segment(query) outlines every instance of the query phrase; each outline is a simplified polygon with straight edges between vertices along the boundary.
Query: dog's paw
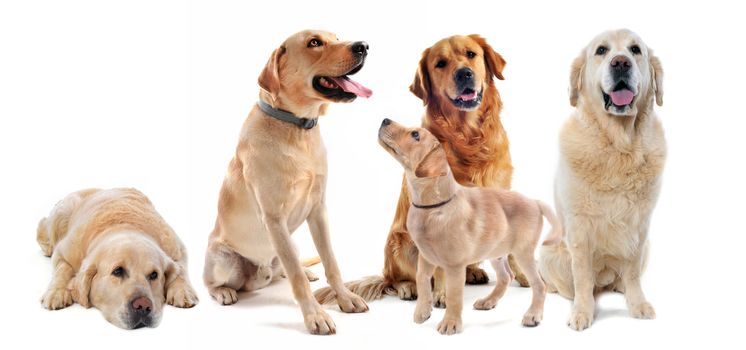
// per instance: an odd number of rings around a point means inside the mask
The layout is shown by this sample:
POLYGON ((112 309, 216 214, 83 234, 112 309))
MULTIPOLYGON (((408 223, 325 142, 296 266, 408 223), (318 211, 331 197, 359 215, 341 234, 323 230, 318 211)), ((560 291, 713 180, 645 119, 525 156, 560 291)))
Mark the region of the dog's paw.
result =
POLYGON ((313 282, 319 280, 319 277, 309 269, 305 269, 304 271, 307 278, 309 282, 313 282))
POLYGON ((639 319, 653 319, 657 316, 653 307, 650 303, 646 301, 630 307, 629 311, 632 317, 639 319))
POLYGON ((446 335, 452 335, 461 332, 463 328, 462 326, 462 322, 460 318, 450 318, 446 317, 439 323, 437 328, 439 333, 446 335))
POLYGON ((394 288, 397 292, 398 297, 402 300, 416 300, 417 298, 416 283, 409 281, 405 281, 403 282, 398 282, 393 285, 394 288))
POLYGON ((331 317, 319 306, 313 309, 315 310, 304 315, 304 320, 306 327, 311 334, 318 335, 330 335, 336 333, 336 327, 331 317))
POLYGON ((446 298, 445 291, 443 290, 434 290, 433 293, 433 305, 437 308, 446 308, 446 298))
POLYGON ((466 272, 466 284, 485 284, 489 282, 489 278, 486 272, 482 269, 478 267, 467 267, 466 272))
POLYGON ((574 310, 571 314, 570 318, 568 319, 567 324, 570 328, 577 331, 581 331, 590 327, 590 326, 593 321, 593 315, 588 312, 578 310, 574 310))
POLYGON ((167 291, 166 300, 167 304, 172 305, 176 307, 183 308, 190 308, 194 306, 198 303, 198 298, 196 293, 191 286, 186 283, 182 283, 181 285, 172 287, 167 291))
POLYGON ((41 302, 42 306, 47 309, 52 310, 58 310, 69 306, 73 304, 73 300, 71 291, 64 288, 57 288, 48 290, 42 297, 41 302))
POLYGON ((539 325, 543 318, 543 314, 542 312, 538 312, 528 311, 524 316, 522 321, 522 325, 526 327, 535 327, 539 325))
POLYGON ((422 303, 418 301, 414 314, 413 318, 415 323, 421 324, 428 320, 431 316, 432 307, 426 303, 422 303))
POLYGON ((343 297, 337 296, 337 302, 340 308, 343 312, 350 313, 358 313, 365 312, 369 310, 368 306, 364 299, 357 295, 347 290, 343 297))
POLYGON ((476 300, 473 306, 477 310, 489 310, 493 309, 496 305, 498 301, 497 298, 486 297, 484 298, 476 300))
POLYGON ((237 291, 234 289, 226 287, 218 287, 209 289, 210 294, 216 301, 222 305, 231 305, 237 303, 238 299, 237 291))

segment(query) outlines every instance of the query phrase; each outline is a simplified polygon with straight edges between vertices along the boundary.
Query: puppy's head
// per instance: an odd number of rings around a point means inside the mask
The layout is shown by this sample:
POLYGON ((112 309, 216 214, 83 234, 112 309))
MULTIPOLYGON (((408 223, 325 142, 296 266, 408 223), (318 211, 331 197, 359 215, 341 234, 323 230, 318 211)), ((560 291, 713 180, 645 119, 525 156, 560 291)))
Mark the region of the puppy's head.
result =
POLYGON ((436 137, 425 128, 407 128, 387 118, 383 120, 379 130, 379 144, 397 160, 404 167, 406 172, 410 173, 419 178, 440 176, 445 175, 448 171, 448 165, 445 152, 436 137))
POLYGON ((74 300, 85 307, 97 307, 110 323, 125 329, 134 329, 144 327, 156 327, 161 319, 166 287, 176 275, 178 267, 153 241, 136 233, 118 233, 107 237, 85 258, 79 271, 71 283, 71 288, 74 300))
POLYGON ((370 98, 372 91, 349 78, 363 67, 368 50, 368 44, 362 41, 350 42, 340 42, 335 34, 316 30, 306 30, 290 36, 280 47, 275 50, 258 79, 260 87, 270 95, 273 100, 281 97, 294 102, 302 102, 306 100, 329 102, 348 102, 353 100, 358 96, 370 98))
POLYGON ((662 105, 663 88, 662 83, 663 71, 659 60, 645 44, 638 35, 626 29, 603 32, 592 40, 589 44, 573 62, 570 81, 570 104, 576 107, 580 100, 612 116, 634 116, 638 114, 638 108, 641 103, 651 106, 653 96, 658 105, 662 105))
POLYGON ((410 91, 423 100, 424 104, 438 103, 443 106, 466 111, 474 110, 480 106, 484 91, 487 87, 493 84, 493 76, 503 81, 502 72, 506 61, 481 37, 477 35, 455 36, 443 39, 424 51, 414 80, 410 87, 410 91))

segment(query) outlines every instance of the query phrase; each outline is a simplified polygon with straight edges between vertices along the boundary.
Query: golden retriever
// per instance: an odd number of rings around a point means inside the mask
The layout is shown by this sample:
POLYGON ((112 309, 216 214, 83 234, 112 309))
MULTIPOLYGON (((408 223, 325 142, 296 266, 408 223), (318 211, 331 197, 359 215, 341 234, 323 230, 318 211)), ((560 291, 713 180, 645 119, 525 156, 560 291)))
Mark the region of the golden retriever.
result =
POLYGON ((302 223, 307 222, 325 270, 327 280, 338 296, 337 301, 343 312, 363 312, 368 310, 365 301, 344 286, 330 242, 325 196, 327 173, 326 152, 315 120, 323 114, 329 102, 350 102, 358 96, 368 97, 372 92, 348 77, 363 68, 368 46, 365 42, 340 42, 333 33, 308 30, 293 34, 274 52, 259 77, 260 101, 251 111, 243 126, 234 158, 230 162, 219 197, 217 221, 209 240, 204 269, 204 281, 212 297, 220 304, 229 305, 237 302, 237 292, 255 290, 265 286, 285 273, 289 278, 295 298, 300 306, 307 329, 314 334, 332 334, 337 331, 334 322, 313 297, 308 280, 312 275, 305 273, 292 242, 290 236, 302 223))
POLYGON ((567 325, 578 331, 588 328, 593 321, 595 305, 594 293, 608 289, 624 293, 630 313, 634 318, 651 319, 655 317, 654 309, 644 296, 640 281, 646 262, 648 229, 661 184, 661 178, 666 156, 666 146, 662 126, 653 109, 654 101, 660 106, 663 101, 662 70, 660 61, 637 35, 626 29, 605 32, 593 39, 572 64, 570 83, 570 102, 576 109, 560 133, 560 161, 555 184, 556 206, 567 235, 561 243, 543 245, 540 261, 540 271, 549 289, 574 300, 573 309, 567 325))
POLYGON ((388 119, 384 119, 379 130, 379 144, 404 167, 408 191, 411 201, 407 219, 410 234, 419 251, 416 279, 419 296, 414 315, 414 322, 422 323, 430 317, 432 309, 432 294, 430 281, 437 266, 445 270, 447 307, 445 315, 437 330, 442 334, 455 334, 462 330, 461 312, 463 307, 464 271, 467 265, 479 260, 490 259, 499 278, 494 289, 488 296, 475 302, 474 307, 480 310, 492 309, 505 292, 513 276, 507 263, 507 255, 512 253, 518 264, 526 274, 533 291, 533 300, 522 321, 524 326, 535 327, 542 319, 546 288, 535 265, 534 255, 541 233, 544 216, 552 224, 553 228, 549 241, 558 241, 562 234, 553 211, 544 203, 527 198, 519 193, 498 189, 461 186, 456 182, 448 164, 446 153, 438 140, 426 128, 406 128, 388 119))
POLYGON ((137 190, 120 188, 107 190, 93 189, 82 190, 68 195, 55 206, 50 215, 39 222, 37 233, 37 240, 45 256, 51 256, 54 269, 54 276, 41 300, 43 307, 52 310, 62 309, 76 302, 87 308, 92 306, 98 308, 109 322, 121 328, 130 329, 145 327, 156 327, 161 320, 163 303, 185 308, 195 306, 198 299, 188 279, 186 249, 172 229, 157 212, 147 197, 137 190))
MULTIPOLYGON (((483 38, 477 35, 447 37, 439 41, 423 52, 410 91, 423 101, 427 109, 421 125, 434 134, 443 145, 456 180, 462 185, 509 189, 513 172, 507 135, 500 121, 502 102, 492 77, 502 80, 505 61, 483 38)), ((369 301, 390 294, 406 300, 416 299, 417 293, 415 283, 418 251, 408 232, 406 220, 410 205, 405 179, 402 186, 394 220, 384 250, 385 262, 382 276, 372 276, 345 284, 353 291, 369 301)), ((438 269, 435 274, 435 305, 442 308, 446 306, 445 285, 442 270, 438 269)), ((488 283, 488 276, 476 263, 466 268, 466 282, 473 284, 488 283)), ((316 291, 316 298, 323 303, 331 303, 334 299, 333 289, 323 288, 316 291)), ((517 266, 513 266, 520 284, 527 286, 528 282, 520 272, 517 266)))

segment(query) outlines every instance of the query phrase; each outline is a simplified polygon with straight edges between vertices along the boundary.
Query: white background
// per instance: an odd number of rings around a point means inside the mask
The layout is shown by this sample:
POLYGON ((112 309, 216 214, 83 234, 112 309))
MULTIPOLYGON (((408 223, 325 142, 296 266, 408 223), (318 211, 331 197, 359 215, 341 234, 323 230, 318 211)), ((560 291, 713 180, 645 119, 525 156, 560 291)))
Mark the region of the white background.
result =
MULTIPOLYGON (((599 346, 615 348, 683 345, 738 347, 743 300, 744 186, 744 80, 743 10, 715 0, 703 3, 635 1, 598 1, 510 2, 484 1, 371 2, 199 1, 97 1, 3 2, 0 6, 0 265, 3 344, 84 348, 181 347, 196 348, 278 346, 370 348, 441 345, 445 347, 599 346), (652 253, 643 286, 659 317, 652 322, 630 319, 621 295, 602 296, 593 328, 578 334, 564 325, 572 303, 554 294, 547 297, 544 322, 536 329, 521 328, 520 320, 531 299, 529 290, 512 287, 494 311, 480 312, 467 307, 493 286, 466 287, 465 332, 455 337, 441 337, 434 329, 443 312, 439 310, 422 326, 411 322, 414 303, 391 298, 371 303, 368 314, 343 315, 336 306, 328 308, 339 329, 335 337, 309 337, 286 281, 241 297, 237 306, 217 306, 201 283, 204 249, 216 215, 217 195, 241 125, 258 96, 257 76, 271 53, 288 35, 305 28, 328 29, 344 40, 366 40, 371 46, 366 67, 354 78, 374 90, 373 98, 330 107, 320 123, 329 155, 328 202, 334 248, 346 281, 381 272, 383 247, 398 196, 402 170, 377 144, 375 134, 383 116, 411 125, 419 123, 423 109, 419 100, 407 91, 423 49, 448 35, 480 33, 506 58, 505 81, 496 82, 505 105, 501 120, 510 137, 516 190, 551 203, 559 127, 572 111, 567 96, 569 65, 583 46, 600 31, 620 27, 633 28, 656 52, 664 66, 665 105, 657 109, 665 127, 670 151, 660 198, 651 227, 652 253), (77 305, 61 311, 45 311, 38 302, 51 276, 50 260, 42 256, 34 238, 37 222, 66 194, 79 188, 133 186, 145 192, 189 248, 192 281, 202 302, 191 310, 166 307, 160 328, 124 332, 107 323, 95 309, 87 310, 77 305)), ((294 234, 303 256, 316 255, 305 226, 294 234)))

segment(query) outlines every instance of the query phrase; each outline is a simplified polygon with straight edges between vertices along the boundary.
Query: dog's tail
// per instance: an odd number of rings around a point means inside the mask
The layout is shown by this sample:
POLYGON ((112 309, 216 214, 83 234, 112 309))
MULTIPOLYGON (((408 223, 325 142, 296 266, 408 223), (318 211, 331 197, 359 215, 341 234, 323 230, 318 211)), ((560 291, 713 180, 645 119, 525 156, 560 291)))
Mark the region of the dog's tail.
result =
MULTIPOLYGON (((380 299, 385 295, 396 295, 390 283, 385 280, 383 276, 369 276, 362 279, 345 283, 345 285, 349 290, 362 298, 366 301, 370 301, 380 299)), ((336 293, 329 287, 324 287, 314 292, 314 295, 317 301, 321 304, 330 304, 336 301, 336 293)))
POLYGON ((546 218, 552 227, 550 234, 547 237, 542 244, 544 246, 557 244, 563 239, 564 233, 562 226, 551 207, 542 201, 536 200, 536 204, 537 203, 541 211, 543 217, 546 218))
POLYGON ((321 261, 319 256, 315 256, 313 257, 304 259, 301 261, 301 265, 304 267, 309 267, 313 266, 317 264, 321 261))

